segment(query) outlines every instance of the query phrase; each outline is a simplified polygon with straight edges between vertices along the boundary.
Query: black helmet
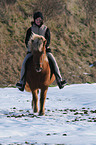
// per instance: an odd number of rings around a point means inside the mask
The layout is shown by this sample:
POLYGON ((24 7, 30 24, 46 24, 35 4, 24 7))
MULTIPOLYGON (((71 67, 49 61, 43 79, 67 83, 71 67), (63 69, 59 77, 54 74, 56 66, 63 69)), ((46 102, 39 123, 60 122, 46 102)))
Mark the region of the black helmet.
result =
POLYGON ((34 20, 38 18, 38 17, 42 17, 41 18, 43 21, 43 16, 41 12, 35 12, 33 17, 34 19, 34 20))

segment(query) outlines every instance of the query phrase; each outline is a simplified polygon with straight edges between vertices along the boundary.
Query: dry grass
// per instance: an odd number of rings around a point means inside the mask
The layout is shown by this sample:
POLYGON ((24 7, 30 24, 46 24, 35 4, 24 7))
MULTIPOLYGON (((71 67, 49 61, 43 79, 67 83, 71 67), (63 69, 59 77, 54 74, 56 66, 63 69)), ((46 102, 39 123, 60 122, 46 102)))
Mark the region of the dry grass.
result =
POLYGON ((24 42, 25 37, 27 28, 31 26, 31 22, 33 13, 38 10, 42 11, 44 15, 45 24, 50 28, 51 34, 51 43, 50 47, 52 48, 52 52, 56 58, 57 61, 63 78, 67 79, 68 83, 79 83, 92 82, 96 82, 96 70, 95 66, 93 67, 89 67, 89 65, 93 63, 95 61, 96 55, 96 22, 95 18, 96 18, 94 13, 93 11, 94 16, 94 20, 93 18, 91 24, 87 26, 85 22, 87 18, 86 15, 86 10, 85 8, 79 0, 68 0, 70 1, 62 0, 44 0, 46 1, 38 0, 23 0, 25 1, 17 0, 0 0, 0 85, 5 85, 14 84, 19 80, 21 67, 24 57, 26 54, 26 50, 24 42))

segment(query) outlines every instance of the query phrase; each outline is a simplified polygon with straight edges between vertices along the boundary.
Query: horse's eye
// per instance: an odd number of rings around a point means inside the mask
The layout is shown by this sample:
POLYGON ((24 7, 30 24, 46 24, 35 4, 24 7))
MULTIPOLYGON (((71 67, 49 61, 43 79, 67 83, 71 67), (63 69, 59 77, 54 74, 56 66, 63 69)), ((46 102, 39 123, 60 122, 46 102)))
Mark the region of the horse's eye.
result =
POLYGON ((34 42, 33 38, 32 40, 32 44, 34 42))

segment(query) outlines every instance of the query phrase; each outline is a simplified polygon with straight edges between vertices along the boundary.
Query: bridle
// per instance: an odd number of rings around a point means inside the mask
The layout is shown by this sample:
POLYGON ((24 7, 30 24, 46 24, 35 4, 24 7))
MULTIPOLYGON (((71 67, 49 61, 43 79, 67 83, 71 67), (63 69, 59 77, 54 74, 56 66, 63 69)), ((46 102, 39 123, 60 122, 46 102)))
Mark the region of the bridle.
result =
POLYGON ((42 71, 44 64, 43 66, 44 62, 44 61, 46 53, 45 49, 46 41, 46 40, 43 36, 33 33, 32 36, 29 41, 29 48, 31 49, 33 56, 33 60, 35 68, 35 69, 37 72, 41 72, 41 69, 42 71), (37 53, 37 57, 36 55, 37 53))
MULTIPOLYGON (((36 63, 38 62, 34 62, 36 72, 41 72, 43 69, 43 67, 45 55, 44 51, 42 52, 40 53, 42 53, 40 57, 42 57, 42 62, 36 63), (38 66, 38 67, 37 68, 37 66, 38 66)), ((33 58, 34 56, 36 54, 33 54, 33 58)), ((38 58, 40 56, 37 56, 37 60, 38 58)), ((43 47, 44 47, 44 46, 43 45, 43 47)), ((39 52, 39 51, 38 50, 38 52, 39 52)))

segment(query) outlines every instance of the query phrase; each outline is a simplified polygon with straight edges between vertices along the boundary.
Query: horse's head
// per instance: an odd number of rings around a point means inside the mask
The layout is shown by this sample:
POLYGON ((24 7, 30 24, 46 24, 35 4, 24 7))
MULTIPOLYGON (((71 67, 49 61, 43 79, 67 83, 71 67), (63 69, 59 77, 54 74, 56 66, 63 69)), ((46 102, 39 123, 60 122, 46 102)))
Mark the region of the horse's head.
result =
POLYGON ((35 34, 34 32, 30 38, 28 45, 29 49, 32 51, 33 57, 33 62, 35 66, 35 70, 38 72, 42 72, 41 71, 43 67, 43 63, 45 58, 46 51, 45 50, 46 40, 43 36, 35 34))

